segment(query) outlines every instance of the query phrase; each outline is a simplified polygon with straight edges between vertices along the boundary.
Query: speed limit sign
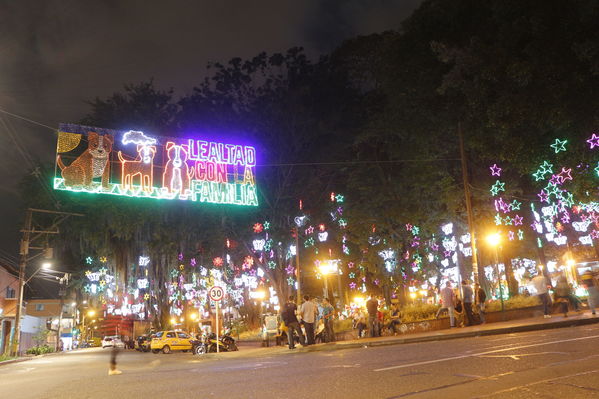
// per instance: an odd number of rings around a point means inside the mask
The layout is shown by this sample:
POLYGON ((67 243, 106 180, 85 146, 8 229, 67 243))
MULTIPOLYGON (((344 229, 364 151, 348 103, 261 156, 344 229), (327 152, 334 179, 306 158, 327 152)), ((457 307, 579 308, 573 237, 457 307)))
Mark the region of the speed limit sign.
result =
POLYGON ((224 296, 224 291, 222 287, 217 286, 213 286, 209 291, 209 296, 213 301, 218 302, 222 300, 224 296))

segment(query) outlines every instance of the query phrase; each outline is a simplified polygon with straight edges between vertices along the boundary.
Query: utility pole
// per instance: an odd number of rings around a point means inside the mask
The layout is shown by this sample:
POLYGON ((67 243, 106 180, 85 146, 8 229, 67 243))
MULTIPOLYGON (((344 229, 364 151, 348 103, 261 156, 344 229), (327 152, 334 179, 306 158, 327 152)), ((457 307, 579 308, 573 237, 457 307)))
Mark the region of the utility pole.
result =
POLYGON ((29 249, 33 249, 44 250, 48 248, 44 247, 35 247, 31 246, 36 240, 49 234, 59 234, 58 225, 71 216, 85 216, 82 214, 72 213, 30 208, 26 211, 24 227, 21 231, 23 235, 21 240, 20 249, 19 274, 19 299, 16 311, 15 326, 12 341, 11 355, 17 356, 19 352, 21 325, 22 311, 25 285, 27 281, 26 278, 26 267, 28 261, 38 256, 38 255, 28 258, 29 249), (59 216, 49 227, 39 230, 33 228, 33 213, 53 214, 59 216), (35 234, 32 238, 31 234, 35 234))
POLYGON ((469 186, 469 179, 467 165, 467 161, 464 146, 462 128, 461 122, 458 122, 458 130, 460 149, 462 172, 463 182, 468 224, 469 229, 472 253, 472 265, 475 283, 479 283, 479 270, 476 246, 476 239, 474 227, 474 218, 472 209, 471 196, 469 186))
POLYGON ((65 274, 60 280, 59 294, 60 300, 59 320, 57 329, 57 333, 56 350, 58 352, 60 348, 61 335, 62 331, 62 319, 64 302, 64 298, 66 294, 66 289, 68 285, 69 278, 69 274, 65 272, 65 274))
POLYGON ((299 230, 297 226, 295 228, 295 240, 296 254, 295 259, 296 263, 297 283, 297 299, 296 301, 298 306, 300 306, 302 297, 301 296, 301 274, 300 270, 299 247, 299 230))

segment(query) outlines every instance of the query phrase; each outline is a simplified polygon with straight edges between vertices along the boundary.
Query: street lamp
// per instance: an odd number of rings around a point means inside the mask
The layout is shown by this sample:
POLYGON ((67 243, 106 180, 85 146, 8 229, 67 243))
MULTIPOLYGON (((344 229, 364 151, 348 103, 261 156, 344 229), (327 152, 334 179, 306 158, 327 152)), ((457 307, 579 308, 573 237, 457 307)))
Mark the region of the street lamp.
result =
POLYGON ((85 313, 83 313, 82 322, 82 337, 85 337, 85 340, 87 340, 87 331, 85 328, 85 320, 86 316, 91 317, 95 316, 95 311, 93 310, 89 310, 85 313))
POLYGON ((490 246, 494 248, 495 252, 495 270, 497 275, 497 279, 499 287, 501 307, 502 312, 504 312, 504 307, 503 288, 499 271, 498 262, 499 264, 498 256, 498 252, 501 241, 501 237, 499 233, 494 233, 487 236, 487 242, 490 246))
POLYGON ((337 272, 337 265, 333 262, 329 260, 328 261, 322 262, 319 265, 319 270, 322 275, 323 275, 324 285, 324 296, 328 298, 328 274, 332 274, 337 272))

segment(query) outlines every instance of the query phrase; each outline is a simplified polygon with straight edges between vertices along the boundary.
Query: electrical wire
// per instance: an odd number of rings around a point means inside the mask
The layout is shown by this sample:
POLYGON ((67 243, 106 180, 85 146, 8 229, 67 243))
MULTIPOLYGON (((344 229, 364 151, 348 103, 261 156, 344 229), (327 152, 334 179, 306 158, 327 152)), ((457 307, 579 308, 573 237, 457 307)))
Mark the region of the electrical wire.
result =
POLYGON ((27 118, 23 116, 12 113, 5 110, 0 107, 0 113, 4 113, 5 114, 28 122, 34 124, 44 127, 45 127, 53 131, 56 131, 56 128, 50 126, 34 120, 27 118))

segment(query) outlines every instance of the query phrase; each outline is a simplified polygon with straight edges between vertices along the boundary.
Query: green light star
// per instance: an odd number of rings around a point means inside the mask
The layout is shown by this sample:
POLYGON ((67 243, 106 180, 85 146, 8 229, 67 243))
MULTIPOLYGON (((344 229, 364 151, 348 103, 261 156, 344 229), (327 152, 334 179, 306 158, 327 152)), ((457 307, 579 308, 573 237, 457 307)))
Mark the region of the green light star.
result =
POLYGON ((565 144, 566 146, 567 140, 563 140, 557 139, 556 140, 550 147, 554 149, 556 154, 562 151, 566 151, 565 144))
POLYGON ((266 221, 263 223, 263 227, 265 230, 269 230, 270 226, 270 222, 266 221))
POLYGON ((86 263, 89 264, 91 264, 93 262, 93 258, 89 257, 86 258, 86 263))
POLYGON ((497 225, 501 225, 503 221, 502 217, 501 217, 498 212, 498 214, 496 214, 495 219, 495 224, 497 225))
POLYGON ((340 194, 337 194, 335 197, 336 202, 342 203, 343 201, 344 203, 344 196, 340 194))
POLYGON ((356 276, 357 275, 353 272, 350 272, 352 273, 348 273, 350 274, 348 275, 350 279, 354 279, 356 276))
POLYGON ((572 207, 574 204, 573 195, 572 193, 568 193, 562 196, 562 201, 567 205, 565 206, 572 207))
POLYGON ((419 227, 415 226, 414 225, 411 231, 412 234, 414 235, 418 235, 419 233, 419 227))
POLYGON ((523 230, 518 230, 518 238, 519 240, 523 240, 524 238, 524 234, 523 230))
POLYGON ((513 210, 520 210, 522 203, 516 200, 514 200, 511 204, 512 211, 513 210))
POLYGON ((550 196, 553 195, 557 196, 560 192, 560 190, 556 184, 552 183, 548 183, 548 184, 544 189, 546 193, 550 196))
POLYGON ((505 225, 512 225, 513 223, 513 221, 511 217, 507 216, 506 216, 504 220, 505 225))
POLYGON ((492 196, 496 196, 500 191, 505 191, 505 183, 501 182, 498 179, 493 185, 490 190, 492 196))
POLYGON ((347 226, 347 222, 343 219, 339 219, 339 225, 341 228, 345 228, 347 226))
POLYGON ((597 167, 594 168, 595 171, 598 177, 599 177, 599 162, 597 166, 597 167))
POLYGON ((287 280, 288 285, 292 286, 293 285, 294 285, 295 280, 291 277, 290 276, 287 280))
POLYGON ((268 263, 268 267, 271 269, 275 269, 276 267, 276 262, 272 261, 269 261, 268 263))
POLYGON ((539 181, 544 179, 544 175, 542 171, 541 170, 537 170, 536 172, 531 175, 535 178, 535 181, 539 181))

